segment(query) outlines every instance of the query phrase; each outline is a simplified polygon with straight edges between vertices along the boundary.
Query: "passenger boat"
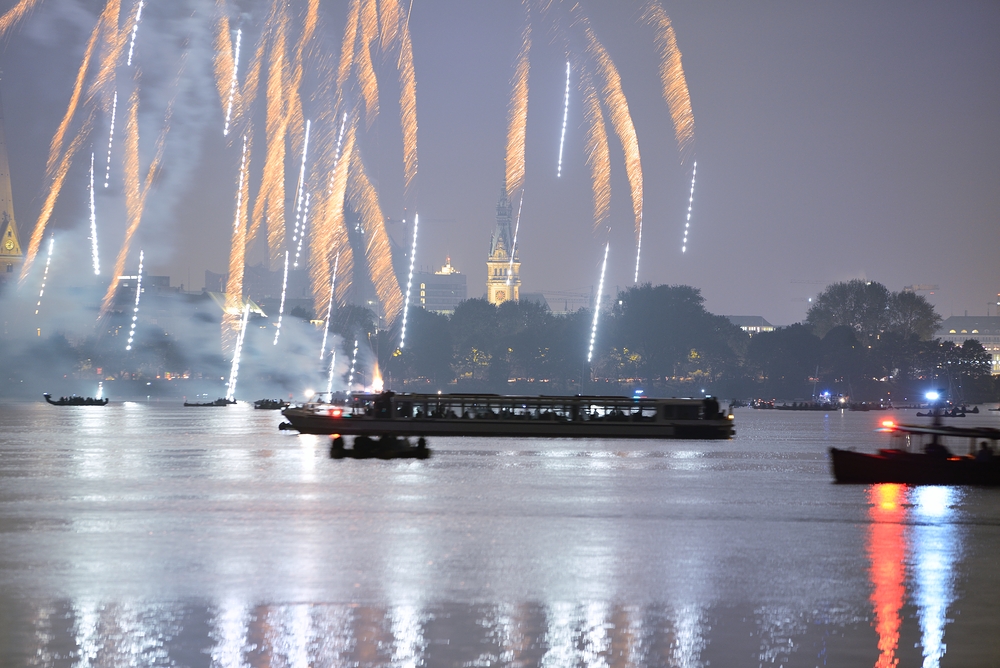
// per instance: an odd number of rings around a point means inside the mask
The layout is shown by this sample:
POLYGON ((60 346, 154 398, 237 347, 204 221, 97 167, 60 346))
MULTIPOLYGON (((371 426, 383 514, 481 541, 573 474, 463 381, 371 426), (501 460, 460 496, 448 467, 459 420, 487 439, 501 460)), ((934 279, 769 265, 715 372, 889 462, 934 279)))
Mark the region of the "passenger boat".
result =
POLYGON ((61 397, 57 400, 52 399, 52 396, 48 393, 42 393, 48 403, 59 406, 103 406, 107 404, 109 400, 108 398, 101 399, 89 397, 86 398, 74 395, 67 397, 61 397))
POLYGON ((893 425, 885 428, 900 442, 896 447, 879 450, 877 454, 868 454, 834 448, 830 449, 831 463, 834 477, 837 483, 899 483, 921 485, 1000 485, 1000 460, 996 448, 1000 435, 1000 428, 966 428, 942 426, 935 419, 936 424, 929 426, 893 425), (968 444, 968 454, 962 455, 955 454, 964 444, 968 444), (950 443, 955 452, 947 448, 950 443))
POLYGON ((224 398, 220 398, 211 402, 190 402, 184 401, 183 405, 186 407, 211 407, 232 405, 237 403, 236 400, 231 400, 224 398))
POLYGON ((282 413, 288 421, 278 427, 308 434, 371 436, 457 436, 658 439, 728 439, 734 435, 733 415, 720 412, 716 399, 662 399, 613 396, 511 396, 491 394, 418 394, 385 392, 378 394, 353 394, 338 402, 320 400, 300 406, 286 408, 282 413))

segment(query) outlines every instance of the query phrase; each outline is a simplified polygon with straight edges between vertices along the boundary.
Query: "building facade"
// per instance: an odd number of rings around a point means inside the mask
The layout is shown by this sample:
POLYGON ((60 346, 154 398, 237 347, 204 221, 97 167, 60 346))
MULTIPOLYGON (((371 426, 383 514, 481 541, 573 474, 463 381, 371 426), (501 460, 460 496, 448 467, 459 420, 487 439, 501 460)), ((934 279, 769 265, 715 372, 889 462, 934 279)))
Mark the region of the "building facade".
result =
POLYGON ((763 332, 771 332, 776 328, 772 325, 761 316, 735 316, 731 315, 725 317, 733 324, 739 327, 744 331, 748 333, 751 337, 755 334, 763 332))
POLYGON ((1000 375, 1000 316, 951 316, 943 321, 935 335, 940 340, 962 345, 966 340, 974 339, 980 342, 992 358, 991 375, 1000 375))
POLYGON ((414 281, 418 287, 418 302, 423 309, 437 313, 449 315, 453 313, 457 305, 467 298, 467 285, 466 276, 450 265, 450 256, 443 267, 438 272, 419 272, 414 275, 414 281))
POLYGON ((496 211, 496 225, 491 238, 490 251, 487 261, 487 299, 492 304, 497 305, 510 300, 517 301, 519 297, 520 282, 519 273, 520 264, 517 256, 512 225, 512 206, 509 200, 505 180, 501 189, 496 211))

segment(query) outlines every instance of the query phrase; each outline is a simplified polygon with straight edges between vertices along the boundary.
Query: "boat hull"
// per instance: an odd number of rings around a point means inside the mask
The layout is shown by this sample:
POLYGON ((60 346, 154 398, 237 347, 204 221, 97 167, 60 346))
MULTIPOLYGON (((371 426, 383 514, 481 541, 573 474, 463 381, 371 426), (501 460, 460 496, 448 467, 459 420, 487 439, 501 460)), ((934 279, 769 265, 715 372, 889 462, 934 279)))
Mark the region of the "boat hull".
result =
POLYGON ((289 408, 284 411, 285 417, 295 430, 305 434, 329 435, 334 434, 344 435, 438 437, 442 436, 521 438, 533 437, 548 438, 621 439, 729 439, 733 434, 732 422, 728 420, 680 420, 669 422, 566 422, 537 420, 460 418, 410 419, 383 419, 364 417, 332 417, 304 409, 289 408))
POLYGON ((974 485, 995 486, 1000 485, 1000 459, 982 462, 969 457, 936 457, 897 450, 883 450, 873 455, 831 448, 830 453, 832 470, 836 482, 852 484, 895 483, 919 485, 974 485))

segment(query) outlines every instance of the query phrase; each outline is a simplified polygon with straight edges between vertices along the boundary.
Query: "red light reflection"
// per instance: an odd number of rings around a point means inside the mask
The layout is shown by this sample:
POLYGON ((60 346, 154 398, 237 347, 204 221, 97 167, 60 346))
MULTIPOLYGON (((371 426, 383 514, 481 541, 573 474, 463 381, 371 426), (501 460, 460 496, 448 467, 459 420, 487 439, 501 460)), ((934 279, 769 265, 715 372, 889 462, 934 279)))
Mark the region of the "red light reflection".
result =
POLYGON ((878 636, 879 657, 875 664, 875 668, 891 668, 899 663, 895 654, 898 646, 901 622, 900 613, 905 598, 905 564, 906 544, 904 522, 907 511, 902 504, 906 501, 907 487, 897 484, 876 484, 869 489, 870 521, 867 549, 871 564, 870 576, 873 587, 871 599, 874 608, 876 629, 878 636))

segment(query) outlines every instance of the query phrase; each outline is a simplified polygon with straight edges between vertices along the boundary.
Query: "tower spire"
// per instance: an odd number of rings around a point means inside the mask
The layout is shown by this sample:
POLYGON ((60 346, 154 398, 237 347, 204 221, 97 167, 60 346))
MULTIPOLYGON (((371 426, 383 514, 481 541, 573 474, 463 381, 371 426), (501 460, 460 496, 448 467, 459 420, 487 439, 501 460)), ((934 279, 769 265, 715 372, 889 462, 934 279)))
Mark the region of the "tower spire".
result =
POLYGON ((518 301, 520 281, 519 276, 519 263, 513 241, 512 218, 513 208, 508 195, 506 177, 504 175, 496 210, 496 224, 491 239, 490 251, 487 261, 487 297, 489 302, 496 305, 509 300, 518 301))
POLYGON ((10 177, 10 171, 4 130, 2 102, 0 100, 0 282, 10 281, 18 272, 24 260, 24 256, 19 241, 12 200, 12 191, 10 177))

